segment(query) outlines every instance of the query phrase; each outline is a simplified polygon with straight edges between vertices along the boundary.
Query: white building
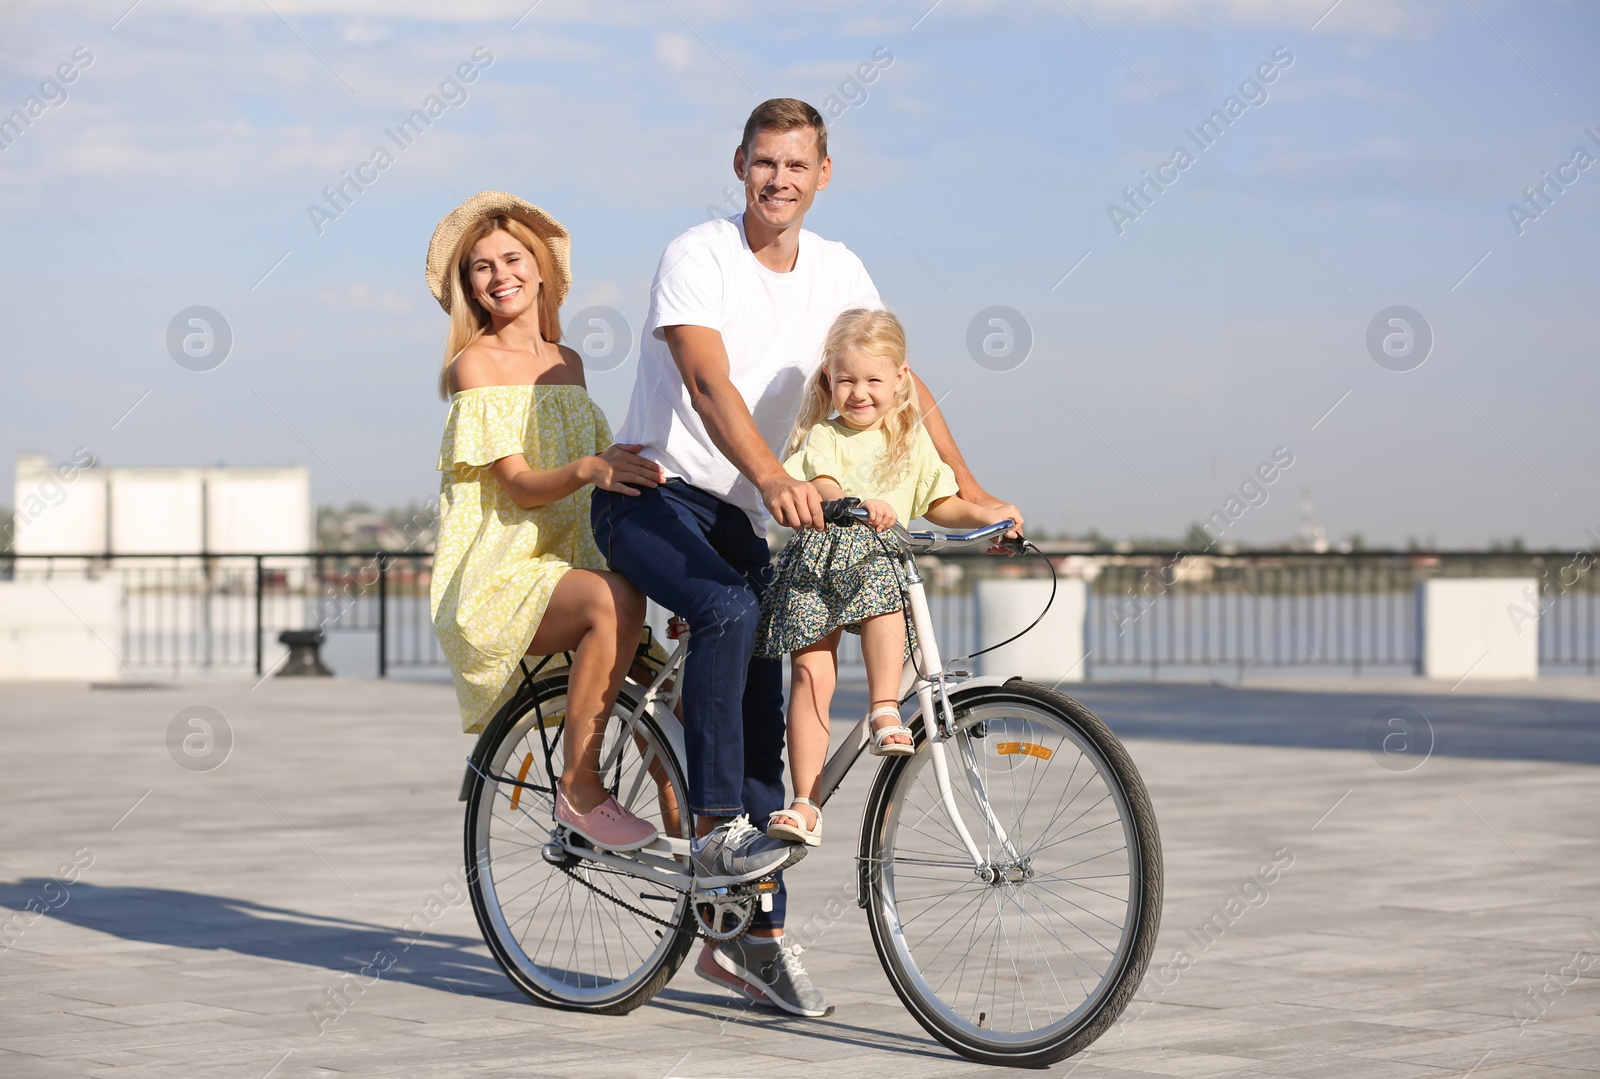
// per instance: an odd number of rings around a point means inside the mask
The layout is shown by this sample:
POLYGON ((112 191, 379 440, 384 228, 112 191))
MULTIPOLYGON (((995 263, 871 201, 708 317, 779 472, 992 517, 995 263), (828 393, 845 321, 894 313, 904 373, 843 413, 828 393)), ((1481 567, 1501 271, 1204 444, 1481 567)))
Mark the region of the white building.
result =
POLYGON ((16 553, 69 555, 299 553, 314 549, 314 519, 306 467, 101 468, 82 450, 69 462, 53 467, 42 455, 22 454, 16 459, 14 549, 16 553))
POLYGON ((311 570, 304 559, 284 557, 311 551, 315 542, 308 472, 303 466, 272 468, 100 468, 82 448, 65 463, 53 467, 43 455, 25 454, 17 458, 13 531, 9 545, 21 558, 9 562, 10 579, 0 581, 0 681, 73 679, 114 680, 129 676, 135 664, 143 668, 251 667, 254 655, 258 560, 238 555, 273 554, 280 556, 263 567, 282 591, 261 622, 262 661, 275 664, 284 652, 276 633, 308 624, 304 597, 311 570), (215 658, 211 646, 225 640, 233 643, 215 658))

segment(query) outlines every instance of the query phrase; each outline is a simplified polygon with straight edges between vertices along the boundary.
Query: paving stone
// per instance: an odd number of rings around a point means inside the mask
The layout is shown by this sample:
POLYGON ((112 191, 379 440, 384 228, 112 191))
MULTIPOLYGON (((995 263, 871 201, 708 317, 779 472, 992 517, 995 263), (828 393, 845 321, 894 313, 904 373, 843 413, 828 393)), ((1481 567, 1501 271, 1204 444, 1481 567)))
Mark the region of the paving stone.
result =
MULTIPOLYGON (((0 914, 20 910, 79 849, 94 852, 67 902, 0 955, 0 1076, 299 1077, 310 1076, 776 1076, 995 1075, 946 1051, 908 1016, 879 966, 853 892, 855 836, 873 769, 857 768, 828 808, 829 841, 791 873, 791 931, 810 940, 804 963, 838 1008, 828 1020, 804 1021, 749 1007, 694 977, 687 965, 656 999, 623 1018, 542 1009, 517 992, 488 955, 467 902, 453 902, 414 940, 399 927, 460 876, 461 806, 455 799, 468 740, 457 733, 448 686, 341 681, 193 684, 116 697, 74 686, 9 686, 0 713, 0 914), (201 702, 221 710, 235 730, 234 754, 213 773, 187 773, 167 755, 165 728, 178 709, 201 702), (319 1032, 311 1011, 383 949, 400 959, 319 1032), (72 757, 94 784, 61 784, 58 761, 72 757), (824 902, 842 895, 849 908, 841 919, 817 920, 824 902)), ((1154 799, 1165 851, 1166 903, 1156 965, 1186 948, 1195 961, 1169 986, 1148 983, 1121 1022, 1085 1052, 1052 1070, 1079 1079, 1190 1075, 1418 1079, 1427 1076, 1600 1076, 1600 968, 1591 968, 1521 1031, 1512 1010, 1582 948, 1600 952, 1600 861, 1593 856, 1596 765, 1566 762, 1590 759, 1600 687, 1571 683, 1552 693, 1555 721, 1505 729, 1497 758, 1486 739, 1518 700, 1502 687, 1452 699, 1440 730, 1472 730, 1470 756, 1436 755, 1410 774, 1383 771, 1335 719, 1351 707, 1338 692, 1087 686, 1079 695, 1123 730, 1154 799), (1191 934, 1279 848, 1294 851, 1294 863, 1207 948, 1191 934), (1573 752, 1562 757, 1563 723, 1576 730, 1573 752), (1588 729, 1569 721, 1587 706, 1588 729)), ((857 712, 860 687, 844 687, 837 713, 857 712)))

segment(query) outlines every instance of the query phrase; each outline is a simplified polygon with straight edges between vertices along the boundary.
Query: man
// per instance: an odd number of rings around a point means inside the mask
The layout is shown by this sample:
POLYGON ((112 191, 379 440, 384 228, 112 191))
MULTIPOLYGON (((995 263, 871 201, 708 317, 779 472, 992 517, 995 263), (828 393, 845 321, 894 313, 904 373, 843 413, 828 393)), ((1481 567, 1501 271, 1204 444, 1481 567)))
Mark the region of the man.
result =
MULTIPOLYGON (((753 657, 753 640, 770 569, 765 530, 769 515, 786 528, 823 528, 820 499, 813 485, 790 478, 776 459, 798 411, 803 386, 819 365, 825 333, 841 310, 883 306, 863 265, 847 248, 802 229, 804 215, 832 175, 824 121, 814 108, 795 99, 772 99, 752 111, 732 163, 747 197, 744 213, 691 228, 668 245, 655 276, 629 412, 616 438, 662 466, 667 482, 632 497, 595 490, 591 510, 596 540, 607 561, 660 605, 688 619, 691 637, 683 690, 689 804, 697 819, 692 858, 698 886, 707 888, 760 879, 799 861, 806 847, 772 840, 756 829, 786 803, 782 763, 785 732, 780 661, 753 657)), ((695 970, 703 977, 795 1014, 820 1017, 832 1011, 782 940, 785 901, 781 880, 771 914, 759 914, 747 937, 701 953, 695 970)), ((1014 508, 987 494, 970 475, 930 394, 917 382, 925 425, 941 456, 955 470, 962 496, 1022 518, 1014 508)))

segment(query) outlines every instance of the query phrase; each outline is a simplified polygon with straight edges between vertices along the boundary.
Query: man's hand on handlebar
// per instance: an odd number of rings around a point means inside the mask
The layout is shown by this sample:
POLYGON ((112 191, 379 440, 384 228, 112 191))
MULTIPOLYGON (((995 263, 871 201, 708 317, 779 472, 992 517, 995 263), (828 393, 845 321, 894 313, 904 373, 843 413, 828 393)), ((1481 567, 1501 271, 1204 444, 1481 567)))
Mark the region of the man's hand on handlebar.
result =
POLYGON ((996 502, 993 506, 984 506, 985 511, 989 516, 989 523, 997 523, 1003 520, 1009 519, 1013 521, 1013 528, 1005 533, 1006 539, 1016 539, 1022 537, 1025 520, 1019 508, 1009 503, 996 502))
POLYGON ((792 529, 811 529, 822 530, 825 526, 822 513, 820 494, 812 483, 795 479, 786 474, 781 473, 761 486, 760 492, 764 505, 780 525, 792 529))
POLYGON ((1022 531, 1024 521, 1022 513, 1016 506, 995 500, 995 505, 982 507, 982 513, 989 518, 989 523, 997 523, 1010 519, 1014 526, 1006 532, 1003 537, 988 548, 988 553, 996 554, 1017 555, 1023 553, 1025 540, 1022 531))

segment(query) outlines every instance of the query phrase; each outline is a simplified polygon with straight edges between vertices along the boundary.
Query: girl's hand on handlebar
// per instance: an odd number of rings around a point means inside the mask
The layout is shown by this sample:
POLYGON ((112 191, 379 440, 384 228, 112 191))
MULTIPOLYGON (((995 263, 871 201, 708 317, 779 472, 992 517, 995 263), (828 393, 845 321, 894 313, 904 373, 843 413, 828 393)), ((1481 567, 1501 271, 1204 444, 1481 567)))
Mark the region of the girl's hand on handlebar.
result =
POLYGON ((893 526, 898 520, 897 515, 892 507, 884 501, 873 499, 869 499, 861 501, 860 508, 867 511, 866 523, 877 531, 882 532, 893 526))
POLYGON ((637 497, 640 487, 654 488, 664 481, 664 473, 657 463, 639 455, 642 444, 621 445, 617 443, 598 455, 581 459, 578 470, 580 478, 600 489, 637 497))

